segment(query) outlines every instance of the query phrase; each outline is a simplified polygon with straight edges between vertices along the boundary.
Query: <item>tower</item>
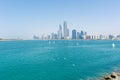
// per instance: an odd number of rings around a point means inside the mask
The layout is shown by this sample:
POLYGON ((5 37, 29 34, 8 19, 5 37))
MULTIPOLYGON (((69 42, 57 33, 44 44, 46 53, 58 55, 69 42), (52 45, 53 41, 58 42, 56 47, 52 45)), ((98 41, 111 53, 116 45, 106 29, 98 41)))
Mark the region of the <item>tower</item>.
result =
POLYGON ((62 27, 63 26, 59 25, 58 35, 58 39, 62 39, 62 27))
POLYGON ((67 25, 66 21, 64 21, 63 26, 63 37, 66 38, 67 36, 68 28, 67 30, 67 25))
POLYGON ((72 31, 72 39, 76 39, 76 30, 74 28, 72 31))

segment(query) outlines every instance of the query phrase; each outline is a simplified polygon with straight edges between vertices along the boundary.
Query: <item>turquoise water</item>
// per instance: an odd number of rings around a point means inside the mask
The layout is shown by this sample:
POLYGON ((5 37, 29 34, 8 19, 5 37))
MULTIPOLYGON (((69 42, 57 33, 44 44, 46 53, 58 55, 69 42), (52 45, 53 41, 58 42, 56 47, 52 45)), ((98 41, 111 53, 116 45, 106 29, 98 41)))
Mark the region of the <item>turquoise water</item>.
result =
POLYGON ((0 80, 88 80, 88 79, 92 80, 96 80, 96 77, 100 77, 104 75, 113 71, 120 71, 120 41, 100 40, 97 41, 93 40, 88 40, 84 41, 80 40, 61 40, 63 41, 55 40, 50 40, 52 41, 47 40, 45 41, 8 41, 0 42, 0 80), (115 48, 112 48, 112 43, 115 43, 115 48))

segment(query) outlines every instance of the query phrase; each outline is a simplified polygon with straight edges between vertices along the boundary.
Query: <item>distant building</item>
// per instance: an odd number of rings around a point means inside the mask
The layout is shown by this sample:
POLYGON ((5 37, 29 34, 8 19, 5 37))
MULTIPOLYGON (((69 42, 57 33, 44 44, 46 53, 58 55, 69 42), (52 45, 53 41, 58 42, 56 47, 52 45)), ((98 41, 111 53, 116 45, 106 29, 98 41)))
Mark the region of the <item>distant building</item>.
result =
POLYGON ((74 30, 76 29, 72 30, 72 39, 76 39, 76 30, 74 30))
POLYGON ((50 39, 50 35, 47 35, 47 39, 50 39))
POLYGON ((33 39, 38 40, 39 38, 39 37, 34 35, 33 38, 33 39))
POLYGON ((90 40, 92 38, 90 37, 92 36, 88 35, 87 34, 86 39, 90 40))
POLYGON ((105 36, 101 35, 99 37, 100 40, 104 39, 104 37, 105 36))
POLYGON ((54 39, 54 33, 51 33, 51 39, 54 39))
POLYGON ((85 32, 84 35, 84 39, 87 39, 87 32, 85 32))
POLYGON ((67 24, 64 20, 63 27, 63 36, 64 38, 67 37, 67 33, 66 35, 67 29, 67 24))
POLYGON ((69 35, 69 29, 67 27, 67 38, 69 35))
POLYGON ((43 40, 49 39, 48 38, 48 36, 44 34, 41 36, 42 41, 43 40))
POLYGON ((58 35, 58 39, 62 39, 62 27, 63 26, 59 25, 58 35))
POLYGON ((120 35, 117 35, 117 39, 120 39, 120 35))
POLYGON ((93 40, 93 35, 89 35, 91 40, 92 38, 93 40))
POLYGON ((84 39, 84 32, 82 30, 80 33, 80 39, 84 39))
POLYGON ((58 35, 54 33, 51 33, 51 39, 58 39, 58 35))
POLYGON ((58 35, 56 34, 54 34, 54 39, 58 39, 58 35))
POLYGON ((113 35, 109 35, 109 39, 113 39, 115 37, 113 35))
POLYGON ((80 33, 78 31, 77 34, 76 38, 79 39, 80 39, 80 33))
POLYGON ((85 32, 84 35, 87 35, 87 32, 85 32))
POLYGON ((91 39, 94 39, 94 35, 92 35, 91 39))
POLYGON ((64 21, 63 26, 63 38, 66 39, 69 35, 69 29, 67 27, 67 23, 68 22, 64 21))

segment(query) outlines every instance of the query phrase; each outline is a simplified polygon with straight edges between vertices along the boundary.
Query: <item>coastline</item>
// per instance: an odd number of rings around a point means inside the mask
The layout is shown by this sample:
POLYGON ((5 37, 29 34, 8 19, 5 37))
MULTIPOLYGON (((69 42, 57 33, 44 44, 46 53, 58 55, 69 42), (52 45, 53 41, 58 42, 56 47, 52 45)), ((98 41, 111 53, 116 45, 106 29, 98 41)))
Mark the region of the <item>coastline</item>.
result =
POLYGON ((111 74, 107 75, 106 75, 99 80, 120 80, 120 72, 112 72, 111 74))
POLYGON ((120 39, 1 39, 0 37, 0 41, 16 41, 27 40, 31 40, 44 41, 92 41, 90 40, 95 41, 120 41, 120 39))
POLYGON ((7 40, 3 39, 5 40, 0 40, 0 42, 7 41, 22 41, 22 39, 20 40, 15 40, 5 39, 7 40))

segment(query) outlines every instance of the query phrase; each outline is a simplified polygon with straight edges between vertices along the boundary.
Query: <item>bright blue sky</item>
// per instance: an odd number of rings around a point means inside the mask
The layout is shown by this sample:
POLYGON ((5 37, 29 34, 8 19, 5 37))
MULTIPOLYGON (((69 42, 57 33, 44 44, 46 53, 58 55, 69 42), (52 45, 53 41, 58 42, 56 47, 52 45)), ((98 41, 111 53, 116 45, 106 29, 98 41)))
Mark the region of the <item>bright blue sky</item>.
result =
POLYGON ((77 29, 78 31, 82 30, 87 31, 88 34, 112 34, 120 34, 120 0, 0 0, 0 37, 7 38, 18 38, 16 37, 25 38, 32 38, 33 35, 49 34, 52 32, 56 32, 58 29, 58 25, 63 23, 64 20, 67 21, 67 22, 71 32, 72 29, 77 29))

